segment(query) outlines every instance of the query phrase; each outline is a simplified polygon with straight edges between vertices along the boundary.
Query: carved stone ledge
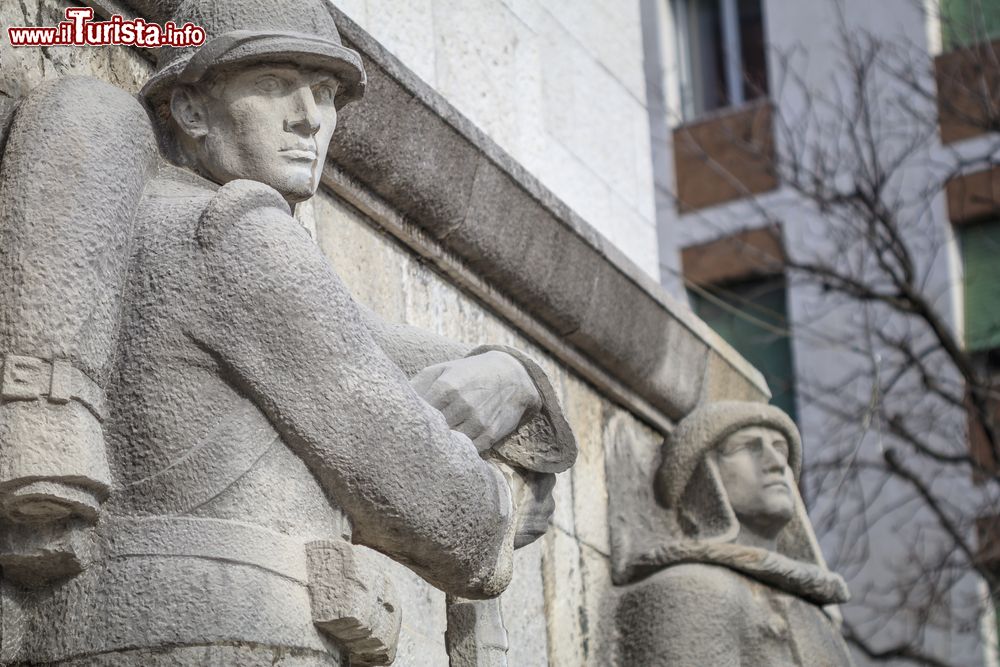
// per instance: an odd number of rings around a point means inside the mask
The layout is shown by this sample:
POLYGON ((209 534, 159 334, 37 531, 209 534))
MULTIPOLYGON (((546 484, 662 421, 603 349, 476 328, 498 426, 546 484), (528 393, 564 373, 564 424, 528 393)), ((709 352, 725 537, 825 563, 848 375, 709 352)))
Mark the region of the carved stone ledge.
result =
POLYGON ((666 428, 708 396, 710 366, 733 379, 711 382, 714 388, 738 385, 741 399, 749 393, 759 400, 770 396, 762 376, 683 305, 673 300, 665 291, 468 120, 341 11, 332 9, 346 44, 361 52, 369 79, 365 102, 344 110, 323 183, 506 317, 508 301, 537 321, 536 327, 517 325, 548 350, 603 389, 611 386, 611 395, 658 427, 666 428))

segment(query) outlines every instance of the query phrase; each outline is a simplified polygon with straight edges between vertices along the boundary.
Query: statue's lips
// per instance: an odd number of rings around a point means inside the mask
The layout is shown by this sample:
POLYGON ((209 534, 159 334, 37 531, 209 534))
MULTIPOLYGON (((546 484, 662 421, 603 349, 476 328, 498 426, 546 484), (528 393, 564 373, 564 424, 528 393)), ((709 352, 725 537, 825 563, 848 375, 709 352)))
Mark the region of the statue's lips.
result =
POLYGON ((785 491, 790 491, 789 486, 787 482, 783 480, 775 480, 764 484, 764 489, 779 488, 785 491))
POLYGON ((317 154, 315 151, 306 149, 287 149, 280 151, 281 155, 287 158, 298 161, 307 161, 311 162, 316 160, 317 154))

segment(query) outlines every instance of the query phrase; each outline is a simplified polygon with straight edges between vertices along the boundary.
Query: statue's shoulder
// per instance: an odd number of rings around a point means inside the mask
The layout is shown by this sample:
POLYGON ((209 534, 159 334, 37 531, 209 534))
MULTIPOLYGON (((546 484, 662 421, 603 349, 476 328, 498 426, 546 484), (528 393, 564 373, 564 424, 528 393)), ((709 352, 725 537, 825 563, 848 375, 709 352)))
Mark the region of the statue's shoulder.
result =
POLYGON ((284 230, 297 230, 300 226, 295 220, 287 203, 277 190, 265 184, 253 180, 237 179, 226 184, 216 191, 201 213, 196 234, 202 245, 210 246, 228 235, 235 228, 245 226, 240 223, 249 217, 266 217, 273 233, 279 234, 284 230))
POLYGON ((619 625, 631 646, 631 664, 735 665, 739 664, 740 646, 750 608, 748 604, 749 592, 741 589, 733 573, 725 568, 703 563, 693 562, 670 565, 639 581, 627 586, 619 603, 619 625), (648 623, 651 619, 655 633, 636 632, 636 628, 648 623))
POLYGON ((233 230, 248 227, 243 220, 249 216, 265 215, 274 232, 285 226, 298 226, 286 202, 274 188, 259 182, 248 180, 236 180, 221 186, 185 168, 164 163, 147 187, 144 196, 144 216, 155 222, 154 228, 165 223, 178 231, 163 231, 162 234, 187 236, 193 233, 203 246, 210 246, 226 236, 233 230))

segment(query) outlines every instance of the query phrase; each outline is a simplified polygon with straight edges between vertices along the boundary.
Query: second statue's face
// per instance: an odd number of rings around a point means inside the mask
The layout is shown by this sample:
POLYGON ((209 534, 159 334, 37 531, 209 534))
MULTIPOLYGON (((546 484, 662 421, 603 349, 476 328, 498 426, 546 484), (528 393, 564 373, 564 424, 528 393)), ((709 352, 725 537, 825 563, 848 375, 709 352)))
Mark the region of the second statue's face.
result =
POLYGON ((788 443, 782 434, 772 429, 761 427, 749 427, 734 433, 721 443, 715 453, 720 478, 734 512, 742 525, 749 527, 759 532, 769 533, 779 530, 791 520, 794 510, 792 479, 788 464, 788 443))
POLYGON ((317 189, 329 144, 336 126, 337 112, 334 102, 338 83, 332 74, 322 71, 301 69, 291 65, 264 64, 240 68, 219 74, 210 85, 190 93, 191 103, 203 116, 193 118, 200 136, 185 127, 185 131, 198 139, 196 159, 201 170, 215 181, 223 184, 236 179, 254 180, 272 186, 292 204, 312 197, 317 189))

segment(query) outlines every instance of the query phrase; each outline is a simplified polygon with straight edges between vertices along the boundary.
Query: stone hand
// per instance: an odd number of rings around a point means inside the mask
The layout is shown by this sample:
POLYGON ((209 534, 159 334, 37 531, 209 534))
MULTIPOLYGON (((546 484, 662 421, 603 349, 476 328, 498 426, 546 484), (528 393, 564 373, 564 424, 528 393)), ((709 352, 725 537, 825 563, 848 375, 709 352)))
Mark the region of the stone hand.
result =
POLYGON ((415 376, 410 382, 419 395, 443 414, 450 428, 469 437, 480 452, 487 450, 516 429, 525 415, 538 409, 541 404, 541 398, 527 372, 516 359, 500 351, 491 351, 481 354, 430 366, 415 376))

